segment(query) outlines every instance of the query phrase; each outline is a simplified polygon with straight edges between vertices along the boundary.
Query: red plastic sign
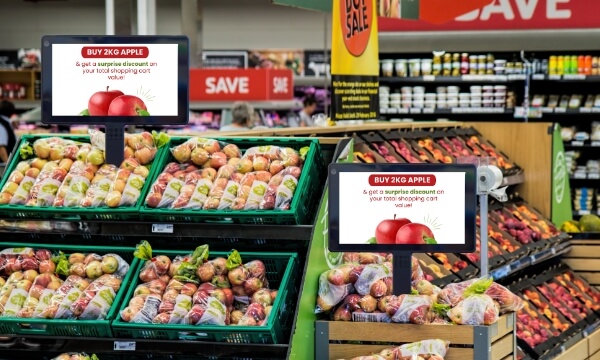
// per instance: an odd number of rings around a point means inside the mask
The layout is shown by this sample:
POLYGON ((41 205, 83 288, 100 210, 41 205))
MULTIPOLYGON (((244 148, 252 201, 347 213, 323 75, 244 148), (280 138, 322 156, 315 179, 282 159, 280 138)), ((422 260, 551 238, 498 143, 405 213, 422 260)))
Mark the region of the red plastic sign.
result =
POLYGON ((421 0, 421 6, 419 12, 421 20, 417 21, 379 17, 379 32, 406 31, 463 31, 486 30, 521 30, 544 29, 575 29, 596 28, 600 27, 600 17, 596 15, 600 9, 600 2, 595 1, 561 0, 502 0, 486 1, 489 5, 478 7, 472 11, 461 9, 461 14, 456 14, 452 9, 458 4, 466 3, 473 4, 477 1, 450 0, 421 0), (438 16, 444 12, 453 17, 450 21, 442 22, 444 17, 438 16))
POLYGON ((293 79, 291 70, 247 69, 192 69, 190 72, 190 101, 234 101, 238 100, 251 101, 286 100, 293 100, 293 79))
POLYGON ((342 30, 342 35, 345 47, 351 55, 358 57, 365 51, 369 42, 371 32, 373 17, 373 0, 339 0, 340 10, 340 22, 342 30))

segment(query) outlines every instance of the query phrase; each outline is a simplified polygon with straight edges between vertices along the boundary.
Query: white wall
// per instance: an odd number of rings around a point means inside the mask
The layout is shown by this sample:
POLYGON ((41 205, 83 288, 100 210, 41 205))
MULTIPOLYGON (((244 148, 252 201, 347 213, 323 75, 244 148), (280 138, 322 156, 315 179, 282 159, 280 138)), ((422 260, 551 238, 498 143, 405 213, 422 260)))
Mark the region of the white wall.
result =
MULTIPOLYGON (((324 14, 315 12, 273 5, 267 0, 199 0, 203 7, 203 48, 208 49, 249 49, 288 48, 323 49, 325 33, 324 14)), ((67 34, 81 35, 105 34, 104 0, 81 0, 26 2, 22 0, 0 0, 0 49, 6 49, 26 47, 39 47, 40 37, 46 34, 67 34)), ((157 33, 162 34, 180 34, 180 0, 157 0, 157 33)), ((329 28, 326 36, 329 43, 329 28)))

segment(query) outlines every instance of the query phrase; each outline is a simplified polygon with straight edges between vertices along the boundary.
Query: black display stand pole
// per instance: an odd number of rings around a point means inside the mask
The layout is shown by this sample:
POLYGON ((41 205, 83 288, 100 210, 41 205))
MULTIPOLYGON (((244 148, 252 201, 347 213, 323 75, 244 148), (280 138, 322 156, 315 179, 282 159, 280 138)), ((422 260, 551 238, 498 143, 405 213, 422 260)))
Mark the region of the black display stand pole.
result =
POLYGON ((393 291, 394 295, 411 294, 412 290, 412 254, 404 252, 393 252, 393 291))
POLYGON ((111 164, 119 167, 124 159, 124 142, 125 138, 124 134, 126 123, 125 122, 121 123, 109 123, 105 124, 105 159, 107 164, 111 164))

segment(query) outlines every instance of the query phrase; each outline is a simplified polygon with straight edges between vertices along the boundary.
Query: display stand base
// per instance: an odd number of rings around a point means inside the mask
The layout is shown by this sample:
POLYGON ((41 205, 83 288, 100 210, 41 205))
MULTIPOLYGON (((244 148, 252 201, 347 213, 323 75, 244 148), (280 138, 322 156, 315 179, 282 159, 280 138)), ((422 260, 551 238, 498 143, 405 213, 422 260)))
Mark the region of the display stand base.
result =
POLYGON ((393 258, 393 293, 396 295, 411 294, 412 288, 412 253, 400 252, 402 253, 392 252, 393 258))
POLYGON ((124 130, 127 123, 109 123, 105 125, 105 159, 107 164, 111 164, 116 166, 120 166, 124 158, 124 130))

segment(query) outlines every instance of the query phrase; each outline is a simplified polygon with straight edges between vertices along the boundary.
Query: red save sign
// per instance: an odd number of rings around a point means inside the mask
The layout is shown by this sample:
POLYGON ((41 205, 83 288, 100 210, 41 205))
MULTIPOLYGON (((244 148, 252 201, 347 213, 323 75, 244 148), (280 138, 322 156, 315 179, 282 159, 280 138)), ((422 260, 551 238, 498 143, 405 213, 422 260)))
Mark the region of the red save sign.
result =
POLYGON ((190 101, 256 101, 279 100, 291 100, 293 97, 293 79, 291 70, 249 69, 192 69, 190 72, 190 101))
MULTIPOLYGON (((469 11, 461 11, 460 15, 450 11, 452 18, 444 22, 443 18, 436 18, 441 9, 446 9, 455 3, 462 3, 462 1, 422 0, 419 11, 420 20, 416 21, 385 17, 379 17, 379 32, 406 31, 465 31, 488 30, 522 30, 545 29, 577 29, 596 28, 600 27, 600 16, 596 16, 600 8, 600 2, 594 1, 566 0, 499 0, 487 1, 488 4, 469 11), (447 5, 434 5, 436 1, 441 1, 447 5)), ((472 1, 463 1, 468 4, 472 1)))

